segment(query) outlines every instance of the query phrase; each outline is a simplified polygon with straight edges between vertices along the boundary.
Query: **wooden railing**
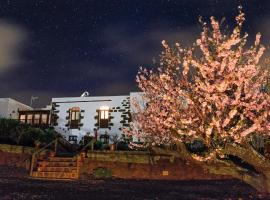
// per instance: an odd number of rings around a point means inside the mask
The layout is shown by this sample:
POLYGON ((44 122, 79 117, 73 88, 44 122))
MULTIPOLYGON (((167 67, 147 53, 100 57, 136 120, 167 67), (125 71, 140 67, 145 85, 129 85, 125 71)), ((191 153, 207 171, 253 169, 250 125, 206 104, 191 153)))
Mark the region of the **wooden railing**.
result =
POLYGON ((58 140, 60 139, 58 138, 54 140, 43 147, 37 150, 37 151, 32 154, 31 163, 30 172, 30 176, 32 176, 33 171, 37 162, 37 159, 40 153, 41 153, 45 150, 50 146, 54 144, 54 151, 57 152, 58 140))
POLYGON ((92 140, 85 145, 79 152, 76 156, 77 168, 77 178, 79 177, 80 171, 80 165, 81 157, 80 157, 82 152, 86 152, 84 151, 90 146, 92 151, 93 149, 94 151, 94 143, 97 141, 94 139, 92 140))
MULTIPOLYGON (((65 146, 70 148, 70 150, 75 151, 71 143, 70 143, 64 139, 60 137, 58 137, 58 138, 49 143, 43 147, 37 150, 32 154, 30 170, 30 175, 31 177, 36 166, 39 155, 49 148, 50 146, 53 147, 53 150, 56 154, 59 144, 61 144, 65 146)), ((77 176, 79 173, 79 158, 81 153, 85 151, 89 146, 92 151, 94 148, 94 143, 97 141, 93 139, 88 143, 78 152, 76 152, 76 156, 75 154, 77 165, 77 176)))
POLYGON ((80 152, 84 152, 89 146, 91 146, 91 150, 94 150, 94 143, 97 141, 94 139, 92 140, 85 145, 81 150, 80 152))

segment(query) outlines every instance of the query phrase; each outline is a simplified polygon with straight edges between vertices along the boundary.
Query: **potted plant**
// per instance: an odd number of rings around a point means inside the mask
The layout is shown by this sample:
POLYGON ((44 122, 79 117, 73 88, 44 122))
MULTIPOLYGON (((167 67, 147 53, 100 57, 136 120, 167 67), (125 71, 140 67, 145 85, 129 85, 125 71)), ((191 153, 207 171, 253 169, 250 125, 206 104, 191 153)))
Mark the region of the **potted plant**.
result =
POLYGON ((112 144, 110 146, 110 150, 113 151, 117 150, 117 144, 119 140, 119 137, 116 133, 114 136, 113 134, 110 138, 110 139, 112 142, 112 144))

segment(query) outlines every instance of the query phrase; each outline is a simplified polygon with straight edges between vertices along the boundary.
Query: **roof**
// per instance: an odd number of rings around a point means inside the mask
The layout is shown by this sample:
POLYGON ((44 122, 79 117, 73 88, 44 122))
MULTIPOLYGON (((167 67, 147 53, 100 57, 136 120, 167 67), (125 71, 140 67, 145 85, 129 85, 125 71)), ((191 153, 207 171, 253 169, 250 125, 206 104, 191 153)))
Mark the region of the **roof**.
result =
POLYGON ((26 107, 30 110, 34 109, 33 108, 29 106, 14 99, 10 98, 0 98, 0 100, 8 102, 17 103, 15 104, 20 104, 22 106, 26 107))

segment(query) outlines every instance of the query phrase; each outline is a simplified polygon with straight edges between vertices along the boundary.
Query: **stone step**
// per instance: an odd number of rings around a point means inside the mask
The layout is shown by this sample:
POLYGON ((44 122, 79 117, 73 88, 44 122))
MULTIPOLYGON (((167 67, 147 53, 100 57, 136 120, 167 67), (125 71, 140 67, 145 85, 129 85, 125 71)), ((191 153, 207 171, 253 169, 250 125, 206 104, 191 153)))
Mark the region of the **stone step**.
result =
POLYGON ((73 157, 77 155, 77 152, 72 153, 68 152, 64 153, 63 152, 59 152, 55 155, 58 157, 73 157))
POLYGON ((72 172, 76 173, 77 169, 76 167, 40 167, 40 165, 37 169, 37 171, 42 172, 72 172))
POLYGON ((38 163, 38 167, 76 167, 77 163, 75 161, 71 162, 64 162, 66 161, 61 162, 57 161, 59 162, 49 161, 41 161, 39 162, 38 163))
POLYGON ((72 162, 76 161, 76 157, 48 157, 47 159, 48 161, 59 162, 72 162))
POLYGON ((32 173, 32 177, 34 178, 51 179, 74 179, 78 178, 77 175, 77 173, 69 172, 41 172, 35 171, 32 173))

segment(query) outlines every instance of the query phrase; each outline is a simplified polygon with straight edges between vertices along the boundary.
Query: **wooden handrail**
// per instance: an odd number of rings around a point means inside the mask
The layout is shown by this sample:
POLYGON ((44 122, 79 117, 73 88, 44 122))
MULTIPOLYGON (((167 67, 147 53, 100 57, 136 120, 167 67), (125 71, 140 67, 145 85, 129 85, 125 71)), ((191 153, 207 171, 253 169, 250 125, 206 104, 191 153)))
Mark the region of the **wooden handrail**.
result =
POLYGON ((85 145, 81 150, 80 152, 82 152, 86 150, 86 148, 90 146, 91 144, 91 148, 93 151, 93 145, 95 141, 96 143, 96 140, 92 139, 94 140, 92 140, 85 145))
POLYGON ((56 145, 59 138, 56 138, 56 139, 46 145, 40 149, 39 149, 35 152, 32 154, 31 163, 30 169, 30 173, 31 177, 34 169, 34 166, 36 162, 36 159, 37 155, 38 155, 44 150, 48 147, 52 145, 54 142, 56 145))
MULTIPOLYGON (((32 154, 31 164, 30 171, 30 175, 32 176, 34 170, 38 155, 50 146, 54 144, 54 148, 55 152, 57 151, 58 143, 66 144, 71 145, 73 145, 72 144, 60 137, 57 138, 43 147, 39 149, 32 154)), ((92 140, 86 144, 76 156, 77 160, 77 177, 79 173, 78 169, 79 167, 79 153, 86 150, 90 145, 93 150, 93 145, 96 140, 92 139, 94 140, 92 140)))
POLYGON ((56 139, 46 145, 37 151, 33 153, 35 154, 38 154, 54 143, 59 139, 57 137, 56 139))

